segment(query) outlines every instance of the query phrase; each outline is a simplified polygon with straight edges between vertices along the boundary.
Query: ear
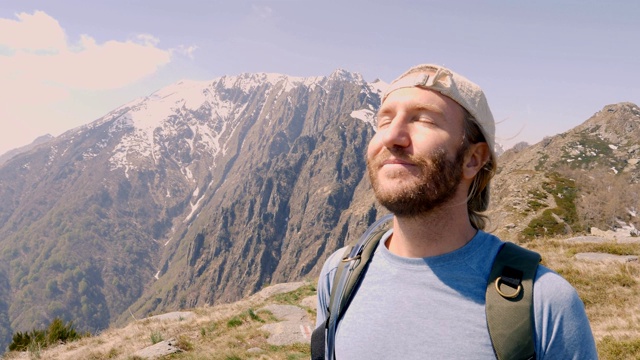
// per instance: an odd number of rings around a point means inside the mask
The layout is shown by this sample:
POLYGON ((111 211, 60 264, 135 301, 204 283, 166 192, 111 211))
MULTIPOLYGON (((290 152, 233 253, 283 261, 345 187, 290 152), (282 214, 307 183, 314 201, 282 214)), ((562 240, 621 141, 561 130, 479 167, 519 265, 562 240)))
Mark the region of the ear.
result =
POLYGON ((463 166, 463 178, 468 180, 472 180, 487 162, 489 161, 490 155, 488 144, 484 142, 479 142, 474 144, 470 144, 464 159, 463 166))

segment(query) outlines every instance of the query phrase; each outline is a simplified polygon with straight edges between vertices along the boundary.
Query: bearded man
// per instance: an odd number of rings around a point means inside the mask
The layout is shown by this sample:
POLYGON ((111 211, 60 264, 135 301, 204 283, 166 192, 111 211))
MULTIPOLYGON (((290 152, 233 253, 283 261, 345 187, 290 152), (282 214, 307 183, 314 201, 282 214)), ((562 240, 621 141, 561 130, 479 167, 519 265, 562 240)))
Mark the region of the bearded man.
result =
MULTIPOLYGON (((487 285, 494 259, 505 243, 485 231, 486 219, 483 214, 489 203, 489 184, 497 163, 494 147, 495 123, 481 87, 456 73, 441 66, 427 64, 413 67, 392 82, 383 96, 377 119, 377 132, 370 141, 367 153, 368 174, 377 200, 394 215, 392 228, 382 236, 343 312, 339 316, 332 345, 325 356, 330 359, 496 359, 485 311, 487 285)), ((538 266, 533 279, 532 333, 536 359, 598 359, 594 340, 582 303, 573 287, 557 274, 543 266, 538 266)), ((345 251, 338 250, 323 265, 318 285, 317 326, 327 323, 329 301, 335 274, 345 251)))

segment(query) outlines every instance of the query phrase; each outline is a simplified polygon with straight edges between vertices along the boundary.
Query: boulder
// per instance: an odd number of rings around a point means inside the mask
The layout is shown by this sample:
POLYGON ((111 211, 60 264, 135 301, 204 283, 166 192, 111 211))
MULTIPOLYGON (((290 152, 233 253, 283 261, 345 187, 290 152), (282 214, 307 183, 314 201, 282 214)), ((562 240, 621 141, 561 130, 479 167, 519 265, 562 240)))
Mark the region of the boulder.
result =
POLYGON ((638 256, 628 255, 618 255, 603 253, 596 253, 589 252, 585 253, 579 253, 574 256, 578 260, 594 262, 616 262, 621 263, 634 262, 638 262, 638 256))

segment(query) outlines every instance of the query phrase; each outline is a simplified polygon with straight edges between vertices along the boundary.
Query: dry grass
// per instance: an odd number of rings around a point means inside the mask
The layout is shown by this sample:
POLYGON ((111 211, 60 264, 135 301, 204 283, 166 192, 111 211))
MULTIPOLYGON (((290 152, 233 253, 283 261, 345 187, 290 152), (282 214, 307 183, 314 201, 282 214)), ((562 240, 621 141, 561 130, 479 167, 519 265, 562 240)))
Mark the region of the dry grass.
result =
POLYGON ((559 239, 554 240, 542 239, 527 243, 527 247, 542 254, 543 264, 559 273, 575 287, 584 303, 598 347, 600 359, 640 359, 640 262, 623 263, 597 263, 576 261, 574 255, 580 252, 599 252, 620 255, 640 255, 640 244, 618 244, 614 242, 599 244, 571 244, 559 239))
MULTIPOLYGON (((295 292, 281 294, 264 292, 237 303, 194 309, 195 317, 170 321, 146 320, 134 321, 123 329, 110 329, 97 336, 82 339, 76 342, 33 353, 9 353, 5 359, 88 359, 92 360, 113 359, 136 360, 132 355, 136 351, 152 344, 152 336, 159 336, 163 339, 175 338, 184 352, 166 357, 167 359, 212 360, 256 359, 269 360, 309 359, 309 345, 303 344, 280 347, 270 345, 266 342, 267 334, 259 330, 262 324, 276 321, 270 313, 257 310, 267 303, 299 304, 302 299, 315 293, 312 284, 308 284, 295 292), (261 349, 254 353, 248 349, 261 349)), ((640 359, 640 263, 596 263, 577 261, 574 256, 579 252, 602 252, 620 255, 640 255, 640 244, 618 244, 613 242, 601 244, 572 244, 560 239, 537 239, 525 244, 529 248, 542 254, 544 264, 559 273, 575 287, 584 303, 597 343, 600 359, 640 359)), ((314 309, 308 309, 312 319, 315 315, 314 309)))
POLYGON ((133 353, 151 345, 160 338, 164 340, 175 338, 178 346, 184 352, 166 356, 166 359, 195 359, 220 360, 247 359, 282 360, 307 359, 310 355, 309 346, 305 344, 286 346, 274 346, 267 343, 267 333, 259 330, 263 324, 277 321, 269 312, 256 310, 268 303, 289 303, 294 299, 301 299, 315 292, 315 287, 308 283, 301 288, 288 294, 282 294, 266 297, 257 295, 236 303, 193 309, 196 316, 171 320, 152 320, 148 319, 135 321, 121 329, 109 329, 96 336, 85 338, 78 341, 42 350, 37 352, 7 353, 4 358, 13 360, 24 359, 50 359, 63 360, 80 359, 99 360, 108 359, 137 360, 133 353))

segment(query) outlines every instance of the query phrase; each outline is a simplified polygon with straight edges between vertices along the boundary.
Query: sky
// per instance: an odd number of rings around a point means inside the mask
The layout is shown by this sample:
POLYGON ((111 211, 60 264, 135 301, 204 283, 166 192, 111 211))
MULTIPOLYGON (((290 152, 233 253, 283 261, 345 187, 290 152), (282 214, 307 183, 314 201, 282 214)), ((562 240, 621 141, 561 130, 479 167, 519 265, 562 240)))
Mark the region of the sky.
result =
POLYGON ((640 104, 640 1, 558 0, 521 1, 513 0, 458 1, 400 0, 255 0, 251 1, 193 0, 117 0, 101 1, 1 0, 0 5, 0 153, 25 145, 44 134, 57 136, 70 129, 95 121, 118 106, 184 79, 209 80, 225 75, 263 72, 302 76, 327 76, 337 69, 360 73, 368 82, 378 78, 389 82, 414 64, 429 63, 445 65, 483 87, 497 123, 497 142, 508 148, 520 140, 532 144, 577 126, 607 105, 626 101, 640 104))

